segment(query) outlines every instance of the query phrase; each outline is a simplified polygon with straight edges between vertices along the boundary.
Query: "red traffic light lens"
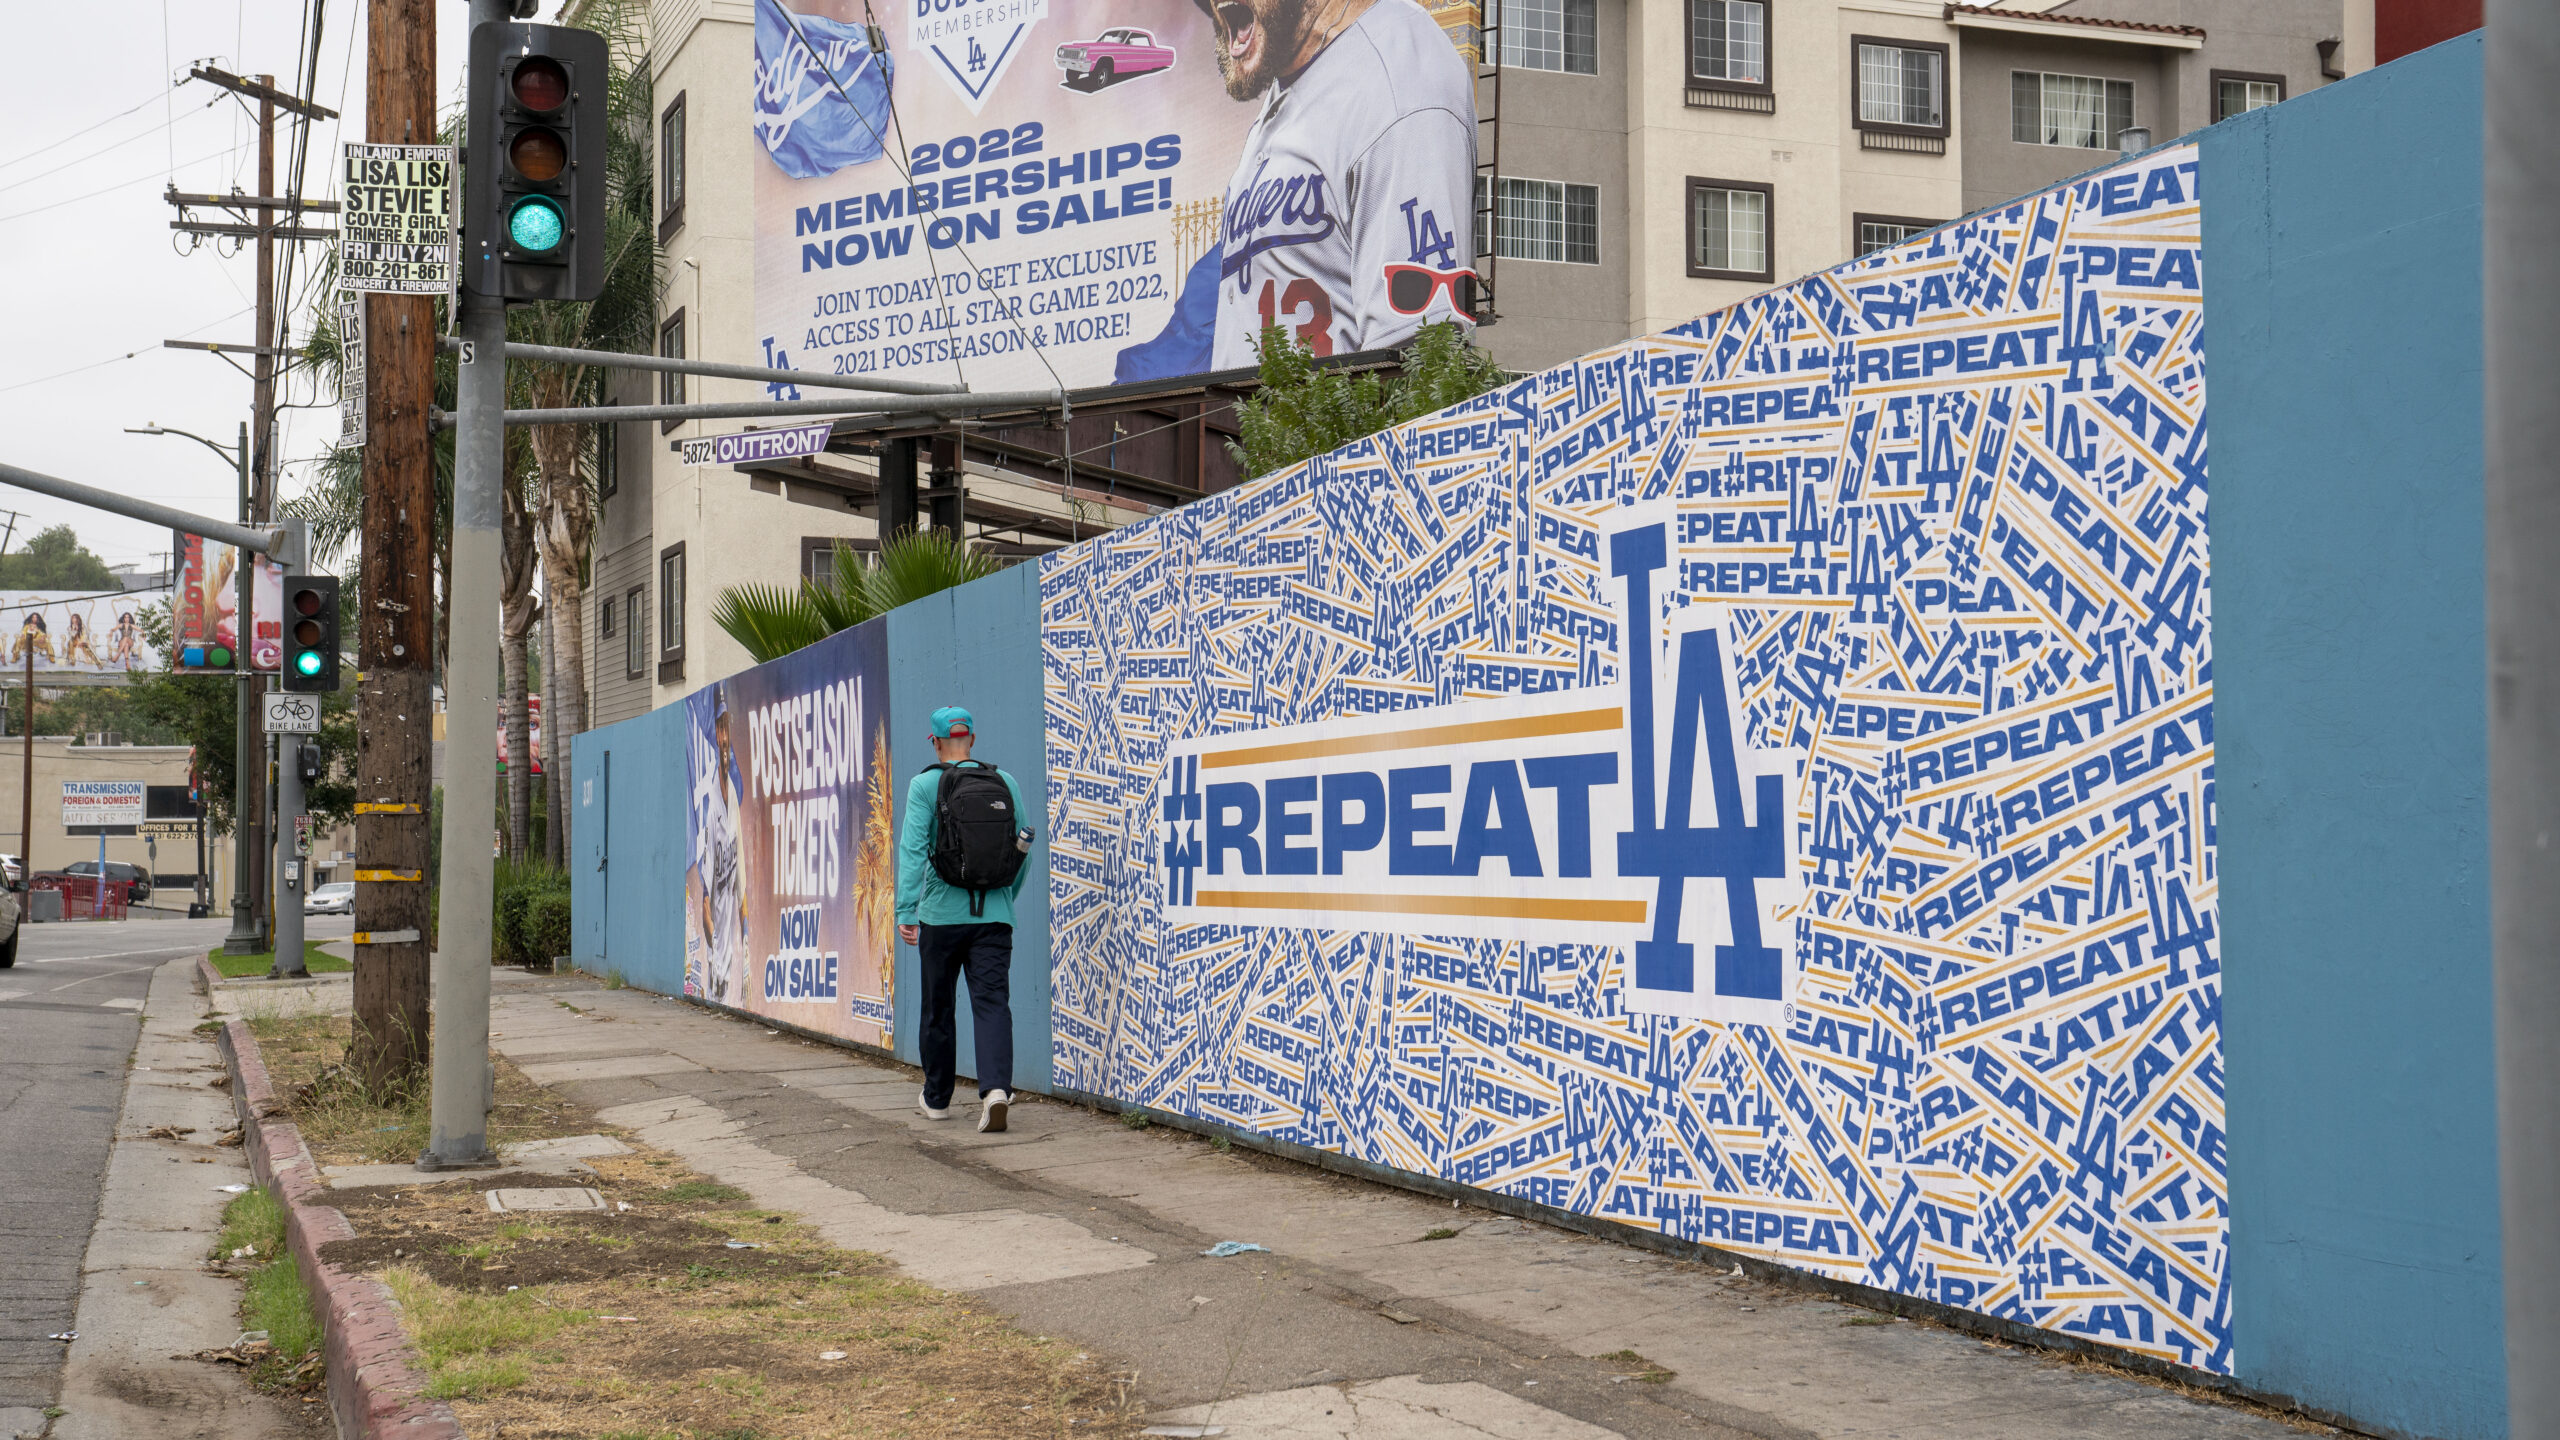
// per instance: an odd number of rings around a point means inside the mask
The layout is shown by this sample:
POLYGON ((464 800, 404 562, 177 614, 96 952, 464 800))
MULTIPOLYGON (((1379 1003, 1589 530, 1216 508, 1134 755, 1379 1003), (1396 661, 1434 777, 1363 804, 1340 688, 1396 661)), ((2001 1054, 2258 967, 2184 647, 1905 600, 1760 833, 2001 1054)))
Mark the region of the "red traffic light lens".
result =
POLYGON ((296 590, 292 598, 294 608, 297 613, 303 615, 315 615, 320 612, 323 602, 321 594, 318 590, 306 588, 296 590))
POLYGON ((323 641, 323 626, 315 619, 304 619, 296 622, 293 628, 294 643, 299 647, 308 648, 317 646, 323 641))
POLYGON ((527 128, 515 136, 509 146, 509 162, 518 174, 532 181, 549 181, 558 177, 566 167, 566 145, 557 133, 544 127, 527 128))
POLYGON ((568 77, 559 63, 546 57, 537 56, 524 59, 514 71, 510 83, 515 100, 529 110, 548 113, 566 102, 569 92, 568 77))

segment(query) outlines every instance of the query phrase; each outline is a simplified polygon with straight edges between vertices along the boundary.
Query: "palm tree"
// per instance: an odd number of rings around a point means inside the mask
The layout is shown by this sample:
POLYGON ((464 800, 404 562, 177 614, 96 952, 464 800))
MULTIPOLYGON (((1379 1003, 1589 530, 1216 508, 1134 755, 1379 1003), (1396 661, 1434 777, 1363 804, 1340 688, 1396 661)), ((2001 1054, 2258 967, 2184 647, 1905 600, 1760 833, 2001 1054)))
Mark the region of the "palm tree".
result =
MULTIPOLYGON (((650 134, 652 103, 644 36, 645 0, 589 0, 571 7, 562 19, 606 36, 612 61, 606 82, 607 205, 603 289, 592 301, 543 301, 510 309, 509 339, 564 348, 646 353, 654 341, 661 266, 654 221, 650 134)), ((530 428, 530 447, 538 486, 531 531, 542 572, 548 663, 545 668, 547 747, 556 761, 585 726, 583 592, 597 516, 591 425, 543 425, 530 428)), ((577 363, 516 361, 509 365, 510 405, 553 409, 596 404, 607 397, 610 367, 577 363)), ((549 767, 548 848, 555 860, 566 853, 565 771, 556 763, 549 767)))
POLYGON ((833 574, 823 580, 805 579, 793 587, 760 582, 725 587, 714 602, 713 621, 741 644, 758 664, 787 654, 916 599, 996 573, 1007 565, 981 548, 955 543, 945 532, 934 530, 893 535, 883 546, 876 561, 868 563, 847 545, 835 547, 833 574))

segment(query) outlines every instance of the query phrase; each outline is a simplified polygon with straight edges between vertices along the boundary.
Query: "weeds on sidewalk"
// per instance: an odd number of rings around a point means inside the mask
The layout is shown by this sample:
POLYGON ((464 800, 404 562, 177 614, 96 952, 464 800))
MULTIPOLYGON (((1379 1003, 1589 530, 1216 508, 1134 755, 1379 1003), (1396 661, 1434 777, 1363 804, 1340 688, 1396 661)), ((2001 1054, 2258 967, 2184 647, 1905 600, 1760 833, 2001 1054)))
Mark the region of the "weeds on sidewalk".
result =
POLYGON ((230 1273, 247 1275, 239 1312, 244 1333, 263 1332, 267 1340, 211 1354, 222 1361, 245 1365, 252 1383, 264 1391, 302 1394, 315 1393, 323 1377, 321 1324, 295 1258, 285 1250, 284 1209, 267 1189, 254 1186, 226 1205, 212 1260, 223 1262, 230 1273))
MULTIPOLYGON (((277 1093, 289 1101, 291 1116, 305 1143, 322 1164, 385 1163, 413 1160, 428 1144, 430 1096, 425 1084, 414 1086, 404 1095, 375 1095, 344 1062, 352 1024, 344 1015, 248 1016, 277 1093)), ((591 1114, 532 1084, 503 1056, 493 1056, 498 1080, 488 1136, 493 1145, 592 1132, 596 1127, 591 1114)))
POLYGON ((428 1371, 429 1393, 454 1405, 467 1430, 582 1437, 747 1435, 779 1437, 1127 1435, 1138 1422, 1112 1398, 1106 1370, 1069 1346, 1026 1335, 965 1299, 900 1277, 875 1256, 836 1249, 784 1214, 749 1207, 746 1195, 648 1150, 592 1161, 606 1210, 492 1214, 484 1188, 565 1183, 551 1177, 486 1175, 437 1184, 338 1192, 357 1237, 325 1248, 331 1264, 378 1272, 393 1292, 428 1371))

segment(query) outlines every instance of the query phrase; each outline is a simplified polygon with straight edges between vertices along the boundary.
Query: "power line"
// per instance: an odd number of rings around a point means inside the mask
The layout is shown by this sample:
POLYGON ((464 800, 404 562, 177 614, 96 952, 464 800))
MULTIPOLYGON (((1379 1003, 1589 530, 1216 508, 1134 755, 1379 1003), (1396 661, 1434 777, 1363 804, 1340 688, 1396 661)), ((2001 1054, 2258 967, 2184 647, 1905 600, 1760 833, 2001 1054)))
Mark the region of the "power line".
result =
MULTIPOLYGON (((134 183, 160 177, 167 173, 156 167, 151 171, 129 177, 92 191, 19 211, 0 217, 0 224, 31 216, 106 194, 134 183)), ((223 157, 234 146, 224 150, 212 152, 184 163, 191 165, 223 157)))
MULTIPOLYGON (((79 130, 19 155, 0 161, 0 169, 5 169, 51 151, 139 111, 151 102, 147 98, 134 106, 79 130)), ((157 129, 142 131, 136 138, 158 133, 157 129)), ((165 91, 161 96, 149 97, 167 99, 165 91)))
MULTIPOLYGON (((50 169, 0 184, 0 191, 12 190, 88 162, 132 143, 149 138, 174 124, 173 119, 115 142, 72 160, 66 161, 50 169)), ((206 108, 223 98, 218 95, 206 108)))
MULTIPOLYGON (((152 345, 85 365, 22 381, 0 386, 0 393, 5 393, 77 374, 133 358, 143 353, 159 350, 160 346, 152 345)), ((186 331, 179 338, 185 338, 238 318, 255 307, 247 307, 186 331)))

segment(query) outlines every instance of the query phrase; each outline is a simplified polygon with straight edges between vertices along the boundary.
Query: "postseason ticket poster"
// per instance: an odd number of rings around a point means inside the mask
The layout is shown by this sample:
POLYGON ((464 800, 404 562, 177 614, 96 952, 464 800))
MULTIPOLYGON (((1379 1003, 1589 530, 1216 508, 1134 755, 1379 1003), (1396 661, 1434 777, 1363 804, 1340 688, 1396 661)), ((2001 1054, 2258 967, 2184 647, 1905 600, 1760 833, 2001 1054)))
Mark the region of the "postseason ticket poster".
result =
POLYGON ((891 1043, 895 885, 888 734, 886 622, 876 619, 687 696, 688 845, 685 928, 685 994, 857 1043, 886 1047, 891 1043))
POLYGON ((776 367, 964 382, 981 391, 1142 382, 1253 364, 1262 325, 1280 324, 1320 355, 1401 346, 1425 323, 1468 319, 1474 165, 1473 5, 1426 8, 1417 0, 904 0, 867 10, 861 0, 757 0, 754 101, 757 319, 764 363, 776 367))

